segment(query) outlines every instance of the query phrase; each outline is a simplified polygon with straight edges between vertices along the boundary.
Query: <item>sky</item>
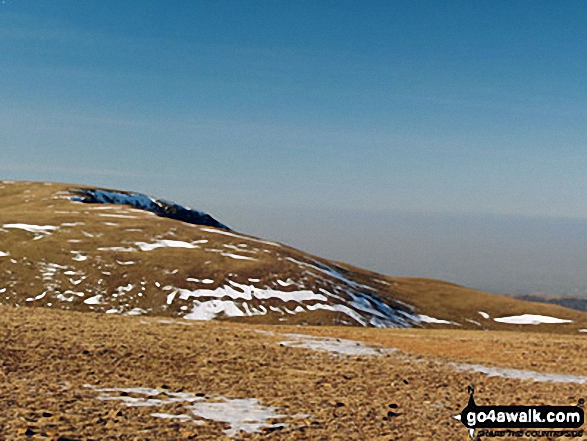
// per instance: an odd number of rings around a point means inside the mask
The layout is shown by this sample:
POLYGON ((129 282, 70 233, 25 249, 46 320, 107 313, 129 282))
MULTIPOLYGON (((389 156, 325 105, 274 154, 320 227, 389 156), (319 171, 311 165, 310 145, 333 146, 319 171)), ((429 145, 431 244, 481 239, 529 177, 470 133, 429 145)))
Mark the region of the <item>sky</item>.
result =
POLYGON ((391 275, 434 277, 494 292, 587 295, 587 155, 584 147, 587 139, 587 3, 580 1, 294 1, 151 1, 3 0, 0 4, 0 178, 68 182, 139 191, 204 210, 236 230, 276 240, 307 251, 391 275))

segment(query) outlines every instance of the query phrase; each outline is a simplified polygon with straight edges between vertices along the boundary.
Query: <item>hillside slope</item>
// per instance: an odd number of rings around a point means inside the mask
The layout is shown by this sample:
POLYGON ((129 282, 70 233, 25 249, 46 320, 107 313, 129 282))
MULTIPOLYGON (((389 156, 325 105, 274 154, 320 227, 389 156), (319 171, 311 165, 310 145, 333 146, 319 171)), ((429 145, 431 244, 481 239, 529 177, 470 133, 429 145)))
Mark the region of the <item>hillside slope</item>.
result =
POLYGON ((0 183, 0 304, 34 306, 118 314, 167 316, 201 320, 226 319, 263 323, 355 325, 382 327, 443 327, 469 329, 524 329, 575 333, 587 327, 587 314, 561 307, 527 302, 480 292, 445 282, 433 280, 389 277, 311 255, 280 244, 234 232, 205 213, 135 193, 61 184, 5 181, 0 183))

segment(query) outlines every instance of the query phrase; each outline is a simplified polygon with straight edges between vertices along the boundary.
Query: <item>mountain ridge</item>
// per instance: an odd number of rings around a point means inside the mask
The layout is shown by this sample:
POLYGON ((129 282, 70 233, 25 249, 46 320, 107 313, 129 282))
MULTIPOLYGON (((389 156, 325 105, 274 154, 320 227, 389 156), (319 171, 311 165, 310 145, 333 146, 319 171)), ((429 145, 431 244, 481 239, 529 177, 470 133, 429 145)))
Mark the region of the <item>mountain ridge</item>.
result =
POLYGON ((447 282, 431 279, 392 277, 311 255, 287 246, 233 231, 207 214, 165 201, 166 207, 179 207, 197 214, 204 222, 212 219, 219 227, 182 221, 160 212, 125 203, 109 204, 102 194, 129 195, 152 203, 164 201, 133 192, 65 184, 1 181, 0 189, 0 303, 22 306, 37 306, 114 314, 155 315, 196 319, 225 319, 263 323, 356 325, 383 327, 443 327, 469 329, 505 329, 546 330, 550 332, 576 332, 587 327, 587 315, 560 307, 537 304, 481 292, 447 282), (531 316, 528 323, 539 321, 539 325, 521 324, 519 319, 503 323, 495 320, 510 316, 531 316), (557 319, 552 324, 539 317, 557 319))

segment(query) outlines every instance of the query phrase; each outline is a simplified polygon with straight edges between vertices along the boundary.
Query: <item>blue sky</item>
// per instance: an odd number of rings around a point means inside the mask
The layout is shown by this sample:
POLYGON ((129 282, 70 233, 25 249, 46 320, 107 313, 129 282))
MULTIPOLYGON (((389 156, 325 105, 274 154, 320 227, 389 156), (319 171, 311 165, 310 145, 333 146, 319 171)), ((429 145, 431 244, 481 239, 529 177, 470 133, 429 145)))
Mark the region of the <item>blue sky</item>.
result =
POLYGON ((391 274, 436 276, 486 289, 512 292, 539 289, 539 285, 560 278, 559 292, 587 284, 583 275, 568 276, 568 262, 585 261, 580 249, 571 252, 587 223, 587 154, 587 82, 587 6, 586 2, 506 1, 199 1, 40 1, 6 0, 0 6, 0 174, 6 178, 84 183, 142 191, 197 207, 242 231, 281 240, 306 250, 391 274), (506 247, 471 268, 469 256, 494 236, 506 247), (519 274, 503 267, 503 255, 519 257, 519 274), (523 254, 525 241, 545 244, 535 255, 523 254), (554 228, 564 240, 548 242, 544 234, 554 228), (472 228, 475 234, 450 234, 472 228), (578 236, 568 235, 569 221, 578 236), (405 254, 395 254, 398 243, 405 254))

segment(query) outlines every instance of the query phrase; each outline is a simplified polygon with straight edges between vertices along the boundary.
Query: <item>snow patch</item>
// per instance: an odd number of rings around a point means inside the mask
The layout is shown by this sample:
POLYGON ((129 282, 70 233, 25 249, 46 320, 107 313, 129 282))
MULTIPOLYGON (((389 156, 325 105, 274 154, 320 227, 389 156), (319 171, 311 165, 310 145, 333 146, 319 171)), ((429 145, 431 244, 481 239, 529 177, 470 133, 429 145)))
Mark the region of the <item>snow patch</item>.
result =
POLYGON ((47 293, 46 291, 40 294, 35 297, 31 298, 27 298, 26 301, 27 302, 35 301, 44 298, 47 293))
POLYGON ((459 363, 448 363, 448 365, 460 371, 470 371, 483 373, 491 377, 499 377, 523 380, 531 380, 537 382, 570 383, 583 384, 587 384, 587 377, 562 374, 543 373, 535 371, 503 368, 491 367, 477 364, 459 363))
POLYGON ((99 294, 92 297, 88 298, 84 300, 84 303, 90 305, 97 305, 102 303, 103 301, 103 296, 99 294))
POLYGON ((193 423, 203 424, 203 422, 197 421, 193 421, 193 418, 190 416, 185 414, 181 414, 175 415, 176 414, 158 413, 151 413, 151 416, 158 418, 167 419, 171 419, 185 422, 190 421, 195 422, 193 423))
POLYGON ((204 424, 201 419, 227 423, 230 427, 222 431, 229 437, 236 437, 239 432, 254 433, 259 433, 262 428, 288 427, 283 423, 268 423, 269 419, 296 418, 308 418, 309 415, 288 415, 277 413, 279 408, 264 406, 255 398, 243 398, 231 399, 224 397, 215 397, 197 396, 193 393, 183 392, 171 392, 166 390, 136 387, 137 388, 99 388, 87 384, 83 386, 91 389, 100 394, 95 398, 102 401, 118 401, 129 407, 161 407, 176 403, 184 404, 186 413, 174 414, 155 412, 150 415, 157 418, 171 419, 198 424, 204 424))
POLYGON ((35 225, 20 223, 15 223, 13 224, 4 224, 2 228, 15 229, 20 229, 29 232, 37 234, 38 235, 34 237, 34 241, 52 234, 52 232, 59 229, 59 227, 50 225, 35 225))
POLYGON ((130 247, 100 247, 96 249, 100 251, 107 251, 126 252, 135 252, 138 250, 137 249, 130 247))
POLYGON ((240 284, 229 280, 230 286, 225 286, 219 287, 213 290, 207 289, 200 289, 191 291, 187 289, 177 289, 182 300, 187 300, 191 297, 207 297, 220 298, 227 297, 233 299, 253 300, 253 298, 263 300, 274 298, 282 300, 283 302, 294 301, 299 303, 310 300, 327 301, 327 299, 324 295, 315 293, 309 290, 288 292, 278 291, 269 288, 265 289, 257 288, 253 286, 240 284))
POLYGON ((275 413, 279 409, 272 407, 262 406, 257 399, 252 398, 244 399, 230 399, 222 398, 220 402, 197 402, 191 405, 189 408, 193 414, 204 419, 227 423, 231 426, 223 431, 228 437, 234 437, 241 431, 248 433, 259 433, 261 428, 272 427, 285 427, 285 424, 271 424, 266 421, 272 419, 286 418, 287 415, 275 413))
POLYGON ((244 256, 231 253, 221 252, 223 253, 219 253, 223 256, 228 257, 239 260, 258 260, 258 259, 248 256, 244 256))
POLYGON ((198 320, 213 320, 218 314, 223 313, 228 317, 245 316, 245 315, 236 305, 233 301, 221 300, 210 300, 205 302, 195 301, 191 312, 182 317, 185 319, 198 320))
POLYGON ((72 254, 74 254, 74 257, 72 257, 72 260, 81 262, 86 260, 89 258, 85 255, 81 254, 81 252, 79 251, 71 251, 72 254))
POLYGON ((199 248, 197 244, 201 241, 197 241, 190 243, 183 241, 163 239, 164 240, 157 240, 153 243, 141 242, 134 243, 143 251, 151 251, 158 248, 168 247, 173 248, 186 248, 190 249, 199 248))
POLYGON ((278 284, 284 287, 285 287, 296 284, 295 283, 295 282, 288 278, 286 281, 283 281, 279 279, 277 281, 278 284))
MULTIPOLYGON (((362 326, 367 326, 367 324, 362 316, 352 309, 344 305, 338 304, 327 304, 317 303, 312 305, 307 305, 308 310, 315 310, 320 309, 332 311, 336 312, 340 312, 352 318, 362 326)), ((286 312, 290 312, 286 308, 286 312)))
POLYGON ((279 342, 286 346, 309 349, 318 351, 336 353, 334 354, 353 356, 381 356, 397 351, 393 348, 375 348, 366 346, 361 342, 343 339, 326 337, 318 337, 302 334, 284 334, 284 336, 294 339, 279 342))
POLYGON ((417 316, 418 320, 419 320, 425 323, 442 324, 446 324, 459 325, 458 323, 441 319, 439 319, 425 315, 421 314, 417 316))
POLYGON ((561 319, 553 317, 540 315, 528 314, 525 314, 517 316, 511 316, 498 318, 494 318, 494 321, 502 323, 513 324, 531 325, 546 324, 552 324, 571 323, 572 320, 561 319))

